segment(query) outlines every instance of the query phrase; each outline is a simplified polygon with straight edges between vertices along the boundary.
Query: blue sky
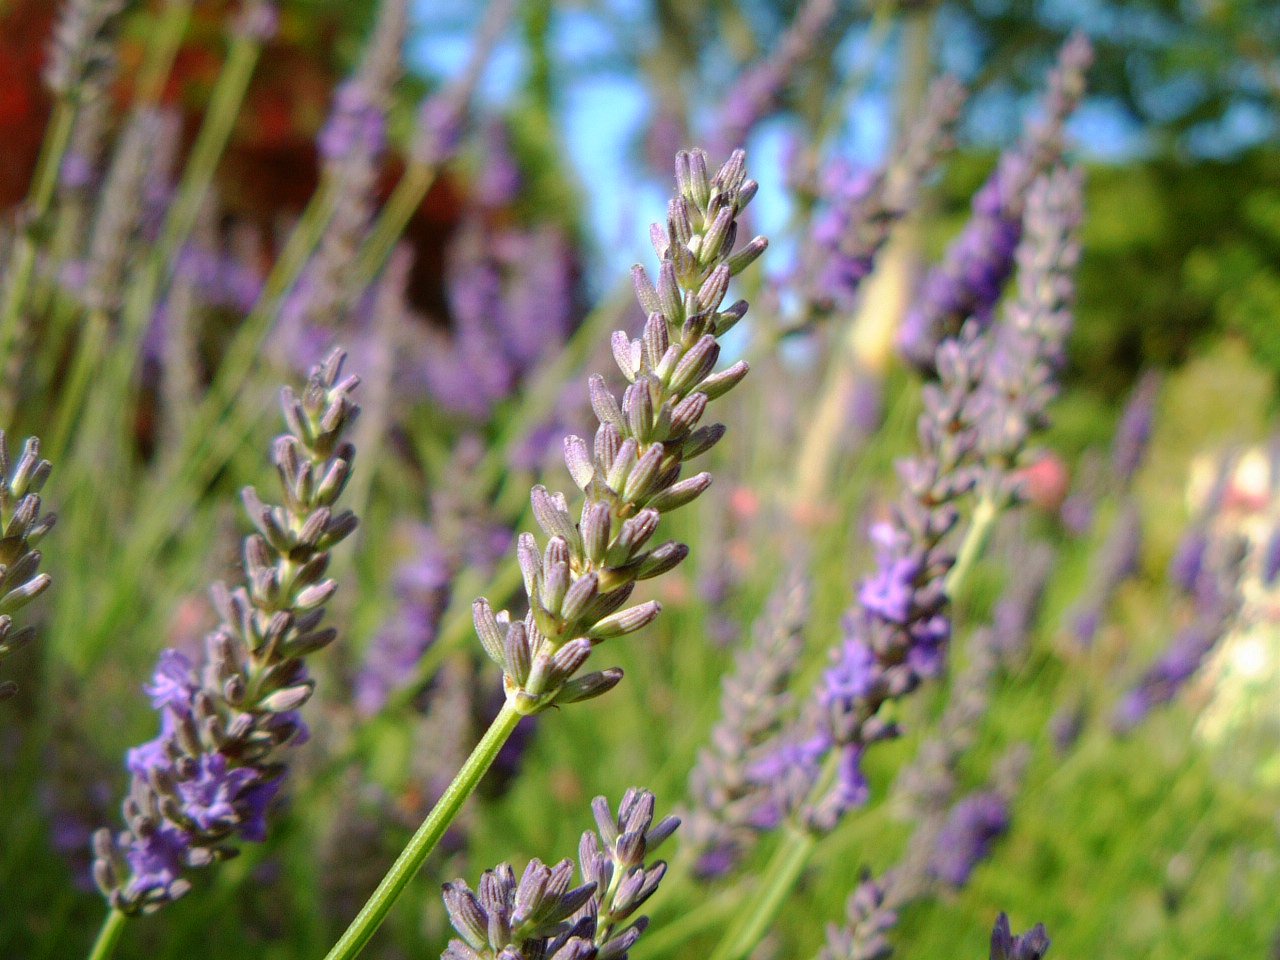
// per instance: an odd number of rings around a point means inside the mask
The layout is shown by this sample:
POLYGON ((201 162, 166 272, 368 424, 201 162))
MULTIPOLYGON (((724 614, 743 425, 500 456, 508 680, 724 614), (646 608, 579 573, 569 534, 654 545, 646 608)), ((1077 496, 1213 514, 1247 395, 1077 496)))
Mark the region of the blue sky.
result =
MULTIPOLYGON (((649 110, 647 92, 633 75, 595 70, 587 77, 569 67, 575 80, 563 88, 558 131, 583 193, 591 231, 604 260, 591 266, 596 284, 646 256, 647 221, 664 210, 669 185, 641 168, 636 150, 649 110)), ((894 47, 871 47, 866 29, 854 29, 836 52, 842 66, 870 65, 868 86, 846 115, 836 145, 842 154, 863 163, 875 163, 882 155, 888 139, 889 98, 895 64, 894 47)), ((467 0, 423 0, 409 56, 412 65, 436 77, 457 75, 468 57, 471 35, 482 6, 467 0)), ((758 229, 776 236, 788 215, 787 194, 781 181, 789 128, 785 119, 763 123, 748 142, 752 173, 763 185, 755 209, 758 229)), ((1143 151, 1143 134, 1116 105, 1094 99, 1087 101, 1072 122, 1071 132, 1080 150, 1090 158, 1120 160, 1143 151)), ((552 40, 557 64, 573 65, 606 57, 617 48, 617 31, 606 27, 598 14, 583 7, 565 5, 556 10, 552 40)), ((966 134, 971 140, 996 144, 1009 140, 1028 104, 995 95, 978 98, 967 111, 966 134)), ((482 103, 500 107, 520 85, 525 71, 520 41, 510 36, 498 49, 485 74, 480 93, 482 103)), ((1050 0, 1044 4, 1044 17, 1066 23, 1088 20, 1091 29, 1117 29, 1100 14, 1097 0, 1050 0)), ((960 25, 943 23, 948 39, 941 52, 942 66, 963 76, 976 70, 974 44, 966 41, 960 25)), ((644 42, 644 0, 612 0, 608 16, 637 28, 627 41, 644 42)), ((1230 115, 1225 123, 1227 138, 1255 136, 1257 118, 1230 115)), ((1223 142, 1211 136, 1203 146, 1209 154, 1223 142)))

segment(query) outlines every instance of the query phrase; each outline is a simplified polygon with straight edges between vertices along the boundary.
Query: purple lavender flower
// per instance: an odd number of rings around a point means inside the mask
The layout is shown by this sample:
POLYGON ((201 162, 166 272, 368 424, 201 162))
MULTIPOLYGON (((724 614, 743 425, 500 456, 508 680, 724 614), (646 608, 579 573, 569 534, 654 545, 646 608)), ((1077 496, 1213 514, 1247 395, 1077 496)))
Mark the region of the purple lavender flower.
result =
POLYGON ((721 108, 715 128, 717 132, 716 150, 721 152, 744 146, 747 136, 756 125, 776 109, 780 96, 796 71, 811 54, 836 13, 836 0, 805 0, 775 49, 768 57, 745 71, 736 79, 721 108))
POLYGON ((923 454, 899 466, 905 490, 887 522, 873 528, 877 569, 859 586, 857 606, 845 617, 845 634, 810 708, 778 747, 778 759, 796 764, 792 774, 760 773, 771 782, 779 808, 793 814, 810 830, 827 831, 866 794, 857 765, 868 744, 897 734, 895 728, 877 715, 884 704, 906 695, 942 670, 951 631, 945 580, 956 560, 948 537, 959 521, 957 502, 976 488, 991 509, 999 510, 1017 500, 1015 469, 1023 462, 1031 435, 1045 425, 1047 407, 1055 392, 1065 336, 1070 325, 1071 275, 1079 251, 1073 234, 1078 218, 1079 182, 1063 170, 1036 183, 1029 199, 1026 236, 1019 245, 1019 293, 999 325, 986 333, 975 323, 966 324, 958 338, 943 341, 934 360, 941 381, 927 386, 919 430, 923 454), (828 762, 836 773, 834 788, 824 797, 814 798, 819 770, 828 762), (797 746, 817 743, 830 758, 817 763, 797 746))
POLYGON ((981 492, 1001 503, 1021 499, 1015 472, 1028 458, 1030 437, 1047 426, 1047 411, 1058 390, 1058 379, 1065 360, 1065 344, 1073 322, 1074 276, 1081 255, 1077 232, 1081 218, 1081 183, 1077 173, 1059 167, 1032 184, 1027 193, 1023 233, 1014 257, 1018 265, 1017 289, 1000 322, 991 332, 978 418, 978 445, 985 466, 981 492))
POLYGON ((655 601, 622 610, 637 581, 664 574, 684 560, 688 548, 674 542, 647 549, 663 514, 697 499, 711 483, 707 472, 680 479, 683 464, 711 448, 725 433, 722 425, 698 426, 710 402, 735 386, 748 372, 743 361, 713 374, 721 350, 717 339, 746 314, 745 300, 723 307, 730 280, 765 251, 765 238, 756 238, 735 252, 738 217, 755 194, 758 185, 745 177, 745 155, 737 150, 712 178, 703 153, 695 150, 676 157, 677 194, 669 204, 667 230, 655 224, 650 233, 661 264, 656 285, 640 265, 633 272, 638 299, 649 314, 642 336, 634 341, 618 331, 612 339, 614 359, 629 384, 620 402, 599 375, 589 381, 591 403, 600 425, 592 448, 578 436, 565 439, 565 461, 573 481, 583 492, 580 522, 573 520, 567 496, 535 486, 531 498, 534 516, 549 541, 542 550, 532 534, 521 535, 517 551, 530 610, 523 620, 512 620, 505 611, 497 615, 483 598, 475 602, 475 625, 485 650, 503 670, 508 705, 528 716, 554 705, 601 695, 622 679, 617 669, 575 677, 598 641, 634 632, 650 623, 661 610, 655 601))
POLYGON ((450 599, 455 571, 450 558, 432 528, 420 526, 415 530, 413 556, 397 570, 395 578, 396 614, 373 638, 355 682, 354 697, 357 712, 366 717, 376 714, 385 706, 390 694, 413 678, 416 665, 436 638, 440 620, 450 599))
POLYGON ((130 915, 157 910, 191 888, 184 873, 233 854, 235 840, 261 841, 265 834, 265 815, 285 773, 280 749, 306 740, 307 731, 298 711, 314 690, 302 658, 332 643, 336 632, 319 624, 337 582, 324 578, 332 548, 356 528, 355 516, 334 510, 350 474, 354 450, 342 437, 359 412, 350 397, 358 378, 341 379, 343 355, 337 352, 313 372, 300 399, 286 387, 282 400, 289 433, 276 440, 274 458, 284 489, 284 506, 268 507, 250 487, 244 493, 245 505, 258 531, 244 541, 247 584, 231 592, 219 585, 213 592, 222 623, 207 639, 205 657, 199 665, 178 651, 165 651, 146 690, 161 718, 160 735, 127 754, 132 786, 122 808, 128 828, 115 837, 105 828, 94 835, 95 879, 113 908, 130 915))
POLYGON ((419 371, 429 393, 447 409, 476 421, 487 420, 498 403, 511 397, 532 371, 562 344, 576 318, 574 257, 564 234, 555 227, 493 231, 476 218, 463 227, 451 251, 446 277, 453 333, 448 341, 432 345, 422 358, 419 371))
POLYGON ((495 0, 486 5, 484 16, 470 49, 470 58, 461 75, 447 86, 424 99, 419 108, 416 134, 412 146, 412 157, 415 164, 429 168, 442 166, 453 158, 461 142, 467 113, 482 73, 505 29, 515 7, 514 0, 495 0))
POLYGON ((923 183, 952 143, 952 135, 966 92, 953 78, 944 78, 933 85, 920 120, 910 128, 900 149, 879 171, 857 168, 842 160, 834 162, 825 173, 821 206, 814 220, 808 255, 814 261, 803 269, 807 300, 816 311, 851 310, 862 281, 871 273, 878 255, 888 241, 893 227, 917 205, 923 183))
POLYGON ((997 919, 991 938, 990 960, 1041 960, 1049 950, 1050 942, 1043 924, 1038 924, 1027 933, 1016 936, 1012 934, 1008 916, 1002 912, 997 919))
POLYGON ((1102 623, 1107 608, 1121 586, 1139 572, 1142 544, 1142 517, 1137 502, 1128 499, 1124 504, 1096 557, 1083 598, 1067 615, 1068 627, 1077 642, 1083 647, 1091 646, 1102 623))
POLYGON ((978 863, 987 858, 995 842, 1007 832, 1010 822, 1008 800, 999 791, 982 791, 965 797, 954 806, 939 834, 933 862, 931 866, 933 874, 943 883, 957 889, 965 886, 978 863))
MULTIPOLYGON (((52 470, 51 464, 39 456, 39 441, 35 437, 27 438, 16 462, 11 460, 6 434, 0 429, 0 538, 0 661, 33 638, 34 628, 14 629, 13 614, 44 592, 51 583, 50 575, 37 572, 43 556, 36 546, 52 527, 56 518, 52 513, 41 516, 41 499, 39 495, 52 470)), ((10 681, 0 681, 0 702, 13 695, 17 687, 10 681)))
POLYGON ((932 370, 934 349, 941 338, 956 333, 964 322, 972 317, 983 329, 991 323, 996 304, 1014 267, 1014 257, 1022 232, 1023 212, 1029 187, 1060 158, 1062 151, 1062 127, 1084 92, 1084 74, 1092 60, 1092 49, 1083 35, 1076 34, 1067 42, 1049 79, 1042 122, 1029 126, 1017 148, 1001 157, 995 172, 974 197, 972 218, 946 253, 942 264, 928 274, 914 307, 904 319, 899 342, 905 356, 923 370, 932 370))
POLYGON ((1118 424, 1112 446, 1112 470, 1122 486, 1127 487, 1141 465, 1146 453, 1154 426, 1155 410, 1161 384, 1160 376, 1152 371, 1142 377, 1132 393, 1118 424))
POLYGON ((321 158, 327 163, 339 163, 351 156, 357 150, 365 150, 376 159, 385 150, 387 131, 386 107, 376 101, 375 94, 357 79, 348 79, 336 89, 332 110, 318 137, 317 146, 321 158))
POLYGON ((818 960, 887 960, 894 952, 887 935, 897 926, 898 914, 888 901, 885 887, 877 882, 868 872, 864 872, 860 881, 847 901, 845 925, 828 924, 825 945, 819 953, 818 960))
POLYGON ((402 51, 408 31, 408 0, 386 0, 378 5, 378 17, 356 73, 337 88, 331 113, 317 140, 319 154, 328 168, 354 161, 358 165, 377 164, 387 145, 387 113, 391 103, 392 89, 402 72, 402 51))
POLYGON ((461 939, 452 939, 442 957, 449 960, 624 960, 647 926, 647 917, 633 918, 638 909, 655 893, 667 870, 663 861, 647 865, 645 859, 675 831, 680 822, 671 816, 654 825, 654 796, 636 788, 626 791, 616 817, 602 796, 592 803, 600 833, 584 833, 579 856, 583 885, 571 889, 574 862, 567 858, 552 868, 535 859, 526 868, 518 883, 511 865, 505 863, 484 874, 475 892, 461 879, 444 885, 443 897, 450 921, 461 939))
POLYGON ((750 643, 736 655, 734 667, 722 680, 721 720, 713 729, 706 748, 702 750, 688 780, 693 809, 682 817, 686 825, 681 840, 697 855, 696 872, 704 878, 728 874, 752 846, 758 829, 776 822, 778 813, 770 804, 769 791, 760 788, 755 763, 777 759, 766 752, 762 759, 759 750, 777 735, 791 706, 787 691, 803 650, 803 631, 808 611, 808 587, 802 578, 792 578, 770 597, 763 615, 755 624, 750 643))

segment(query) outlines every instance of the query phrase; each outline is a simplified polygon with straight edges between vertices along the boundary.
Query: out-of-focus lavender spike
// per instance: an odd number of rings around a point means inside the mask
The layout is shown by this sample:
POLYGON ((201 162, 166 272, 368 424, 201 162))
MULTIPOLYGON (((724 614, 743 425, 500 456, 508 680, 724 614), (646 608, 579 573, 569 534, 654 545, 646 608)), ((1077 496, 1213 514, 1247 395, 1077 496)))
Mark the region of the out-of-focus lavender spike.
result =
POLYGON ((814 220, 810 246, 813 263, 802 267, 807 300, 815 311, 850 310, 863 280, 870 274, 895 225, 918 205, 922 186, 944 154, 952 147, 954 129, 966 96, 964 88, 954 78, 944 77, 933 84, 919 119, 907 131, 903 144, 879 171, 856 170, 844 163, 837 163, 827 172, 821 210, 814 220))
POLYGON ((327 165, 341 164, 353 159, 358 163, 377 164, 386 148, 387 118, 394 86, 400 78, 403 67, 402 54, 408 31, 408 0, 381 0, 372 33, 357 71, 336 89, 330 115, 317 141, 320 156, 327 165))
POLYGON ((894 727, 876 715, 884 704, 905 695, 941 670, 950 636, 946 579, 956 561, 949 535, 958 523, 957 501, 977 487, 996 511, 1017 499, 1016 470, 1024 459, 1031 434, 1044 426, 1047 406, 1054 395, 1070 313, 1079 195, 1076 178, 1063 170, 1039 182, 1033 191, 1026 239, 1019 247, 1019 294, 997 328, 984 335, 978 323, 967 323, 958 339, 943 340, 935 359, 941 382, 928 386, 918 430, 923 454, 899 466, 905 490, 888 521, 872 529, 877 548, 877 571, 861 583, 856 607, 846 617, 845 636, 809 710, 769 756, 753 765, 753 775, 775 791, 777 808, 817 832, 831 830, 848 809, 865 801, 868 786, 860 771, 862 752, 874 741, 897 735, 894 727), (836 785, 817 803, 811 797, 826 758, 838 753, 836 785))
POLYGON ((1012 661, 1024 653, 1028 645, 1035 618, 1039 611, 1056 559, 1056 551, 1047 544, 1037 542, 1015 550, 1010 566, 1009 581, 993 612, 991 625, 992 643, 1003 660, 1012 661))
POLYGON ((414 162, 425 167, 434 167, 447 163, 455 154, 461 141, 466 117, 481 76, 505 30, 515 8, 515 0, 494 0, 486 6, 484 16, 470 48, 470 56, 462 74, 439 91, 427 97, 420 105, 416 133, 411 149, 414 162))
POLYGON ((1211 554, 1202 562, 1193 587, 1194 605, 1192 621, 1175 634, 1168 647, 1143 674, 1117 705, 1112 720, 1113 729, 1119 733, 1127 733, 1137 726, 1157 707, 1170 702, 1198 671, 1235 622, 1241 609, 1242 598, 1239 587, 1241 567, 1245 559, 1244 546, 1234 538, 1207 545, 1211 554))
POLYGON ((720 110, 715 127, 715 153, 724 153, 743 146, 751 130, 777 107, 780 96, 796 71, 810 55, 838 11, 835 0, 804 0, 794 19, 772 53, 765 59, 747 70, 735 80, 720 110))
POLYGON ((212 592, 222 623, 206 638, 205 657, 198 663, 174 649, 163 653, 147 692, 162 719, 159 736, 127 753, 132 786, 122 807, 127 829, 116 835, 104 828, 94 836, 95 880, 114 909, 130 915, 155 911, 191 889, 186 873, 234 854, 236 840, 258 842, 265 838, 267 812, 287 772, 281 748, 304 741, 308 733, 299 711, 314 689, 303 658, 333 642, 335 631, 321 626, 325 605, 338 585, 326 576, 331 550, 356 528, 356 517, 336 508, 351 473, 354 450, 344 435, 360 412, 351 396, 359 378, 342 376, 343 355, 337 350, 311 377, 300 396, 285 388, 282 405, 289 432, 277 439, 272 453, 284 489, 283 506, 266 506, 251 487, 242 498, 257 532, 244 539, 245 585, 232 591, 221 585, 212 592))
POLYGON ((843 641, 832 653, 832 663, 799 720, 748 771, 772 792, 778 818, 796 816, 809 830, 831 830, 847 811, 865 801, 868 789, 860 770, 861 756, 869 744, 896 735, 896 729, 877 715, 883 705, 908 694, 941 669, 951 630, 944 579, 956 560, 949 535, 958 523, 957 501, 971 491, 977 478, 972 464, 977 448, 975 397, 982 378, 986 344, 971 328, 965 335, 940 346, 942 381, 928 386, 919 426, 922 454, 898 464, 904 490, 889 519, 872 528, 878 569, 860 585, 857 604, 846 614, 843 641), (827 756, 840 755, 835 786, 815 802, 812 794, 827 756))
POLYGON ((113 35, 120 22, 119 16, 125 5, 123 0, 64 0, 54 32, 44 76, 46 86, 56 97, 79 100, 83 94, 92 95, 100 91, 114 69, 113 35))
POLYGON ((233 32, 237 35, 258 43, 265 43, 274 37, 279 27, 279 5, 273 0, 244 0, 232 25, 233 32))
POLYGON ((971 219, 947 252, 942 263, 927 274, 915 305, 904 319, 899 342, 905 357, 925 371, 933 371, 933 350, 943 337, 954 334, 967 319, 974 318, 983 328, 991 322, 995 306, 1014 267, 1014 256, 1023 230, 1023 211, 1030 186, 1060 159, 1063 149, 1063 126, 1084 93, 1085 75, 1092 60, 1091 46, 1083 35, 1077 34, 1067 41, 1049 78, 1042 120, 1029 124, 1018 146, 1002 156, 994 173, 974 197, 971 219))
POLYGON ((71 271, 71 278, 82 277, 81 297, 90 309, 110 313, 119 308, 135 239, 143 229, 148 197, 167 193, 177 152, 180 118, 172 111, 143 107, 132 114, 112 160, 100 198, 88 245, 88 258, 80 271, 71 271))
POLYGON ((732 871, 751 847, 760 827, 771 818, 760 809, 770 802, 769 794, 747 774, 754 755, 779 732, 792 705, 788 690, 803 651, 803 632, 809 609, 809 588, 803 577, 792 577, 770 597, 763 615, 756 623, 749 644, 737 654, 733 670, 722 679, 721 716, 689 777, 689 791, 693 806, 684 818, 683 843, 697 855, 695 869, 701 877, 720 877, 732 871))
POLYGON ((1136 501, 1129 499, 1124 502, 1096 557, 1083 598, 1066 614, 1066 628, 1079 645, 1086 648, 1092 645, 1101 626, 1106 611, 1120 587, 1139 572, 1143 535, 1141 511, 1136 501))
POLYGON ((1060 167, 1035 182, 1028 191, 1023 232, 1015 257, 1018 267, 1017 291, 1004 314, 1003 321, 994 329, 980 398, 979 445, 985 468, 981 488, 1002 503, 1020 498, 1016 469, 1026 463, 1031 435, 1047 426, 1047 410, 1058 391, 1059 374, 1065 362, 1065 345, 1073 320, 1076 269, 1080 253, 1078 230, 1081 218, 1081 185, 1078 173, 1060 167))
POLYGON ((869 873, 865 872, 848 900, 846 907, 846 920, 843 925, 829 924, 826 931, 826 941, 818 956, 818 960, 887 960, 894 952, 887 935, 897 926, 898 914, 887 901, 885 886, 875 881, 869 873))
POLYGON ((939 833, 934 860, 931 866, 934 876, 944 885, 957 889, 966 886, 973 871, 980 862, 988 857, 993 844, 1007 832, 1010 824, 1010 814, 1008 800, 999 791, 986 790, 970 794, 956 803, 939 833))
POLYGON ((496 405, 512 396, 534 370, 564 343, 577 316, 575 256, 564 233, 555 226, 494 230, 477 217, 466 222, 453 244, 445 272, 452 324, 451 336, 432 343, 418 363, 418 376, 430 394, 445 408, 480 423, 488 419, 496 405))
POLYGON ((947 704, 936 726, 937 734, 923 741, 913 762, 898 775, 897 789, 906 799, 912 817, 920 820, 943 813, 955 798, 958 765, 976 741, 989 706, 997 674, 1014 666, 1024 655, 1030 641, 1030 631, 1053 566, 1054 550, 1046 544, 1038 543, 1018 552, 1013 562, 1010 581, 995 610, 991 625, 974 633, 969 642, 965 667, 952 681, 947 704))
POLYGON ((1154 427, 1155 411, 1161 385, 1161 375, 1150 370, 1139 381, 1132 393, 1119 421, 1113 440, 1111 457, 1112 471, 1123 488, 1127 488, 1144 460, 1154 427))
POLYGON ((354 700, 356 708, 363 717, 373 716, 384 707, 390 694, 413 675, 415 666, 435 640, 440 620, 451 596, 454 571, 449 558, 431 527, 419 526, 412 533, 412 556, 397 569, 394 580, 396 608, 393 618, 381 628, 371 641, 355 683, 354 700))

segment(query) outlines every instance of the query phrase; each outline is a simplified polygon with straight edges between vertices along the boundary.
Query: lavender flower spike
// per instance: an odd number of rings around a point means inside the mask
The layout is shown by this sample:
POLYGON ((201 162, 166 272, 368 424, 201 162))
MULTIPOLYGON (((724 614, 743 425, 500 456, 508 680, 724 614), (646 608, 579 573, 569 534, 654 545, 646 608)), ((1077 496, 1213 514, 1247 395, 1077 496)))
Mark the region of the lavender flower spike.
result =
POLYGON ((533 859, 517 882, 512 867, 505 863, 484 874, 476 892, 461 880, 445 884, 443 895, 450 922, 462 939, 451 940, 442 957, 448 960, 624 960, 648 924, 646 917, 631 918, 658 888, 667 868, 661 860, 646 866, 646 858, 675 831, 680 822, 671 816, 654 825, 654 795, 634 788, 626 792, 616 817, 603 796, 592 803, 600 833, 585 832, 580 845, 580 866, 584 884, 571 888, 573 862, 567 858, 551 868, 533 859))
POLYGON ((308 731, 298 711, 314 691, 303 658, 333 642, 335 630, 321 627, 325 604, 336 590, 336 582, 325 577, 332 548, 356 529, 356 517, 335 507, 351 475, 354 448, 343 438, 360 411, 351 398, 359 378, 341 376, 344 354, 336 350, 311 376, 301 397, 285 387, 282 404, 289 432, 275 441, 273 456, 283 487, 283 506, 266 506, 251 487, 244 490, 244 503, 257 530, 244 541, 245 584, 232 592, 218 584, 212 594, 222 622, 207 638, 204 660, 197 665, 176 649, 163 652, 148 693, 161 716, 161 734, 127 754, 132 786, 123 806, 127 829, 114 837, 106 828, 94 835, 94 878, 114 909, 128 915, 154 911, 191 889, 185 872, 235 855, 235 840, 264 840, 267 810, 286 774, 283 747, 304 741, 308 731))
POLYGON ((701 752, 688 780, 693 809, 685 818, 684 842, 697 854, 696 872, 703 877, 723 876, 732 870, 750 848, 762 822, 761 807, 769 803, 768 791, 752 780, 748 770, 761 751, 777 736, 792 705, 787 691, 803 653, 803 632, 809 609, 809 586, 803 578, 796 576, 783 583, 768 602, 764 615, 756 624, 751 643, 738 653, 733 670, 724 677, 721 701, 722 719, 711 732, 708 746, 701 752))
POLYGON ((963 87, 953 77, 944 77, 933 84, 919 121, 910 127, 899 152, 879 171, 853 170, 846 166, 832 170, 833 182, 826 192, 824 210, 815 218, 810 247, 814 250, 816 262, 806 268, 809 299, 815 310, 851 309, 863 280, 872 272, 878 255, 888 241, 893 227, 917 207, 923 183, 938 162, 940 156, 952 146, 954 128, 966 95, 963 87))
POLYGON ((836 15, 837 7, 835 0, 805 0, 776 48, 767 58, 744 72, 736 79, 723 104, 716 128, 719 132, 717 143, 725 149, 743 146, 750 131, 777 107, 779 98, 795 72, 812 52, 836 15))
POLYGON ((709 402, 733 388, 748 372, 743 361, 714 374, 720 350, 718 338, 746 315, 745 301, 722 307, 731 278, 756 259, 768 245, 761 236, 734 252, 738 217, 755 193, 758 185, 745 177, 745 153, 736 150, 713 178, 708 174, 706 154, 697 150, 676 156, 677 196, 670 202, 666 230, 655 224, 650 233, 661 263, 656 285, 639 265, 633 270, 638 298, 648 317, 641 339, 631 340, 621 331, 613 335, 614 360, 629 383, 620 403, 599 375, 590 379, 591 404, 600 424, 592 448, 579 436, 565 438, 565 462, 583 497, 579 520, 572 516, 567 497, 538 486, 532 492, 533 515, 548 539, 543 549, 529 532, 520 537, 517 550, 529 606, 525 619, 514 622, 507 612, 495 613, 484 598, 475 602, 475 626, 486 652, 502 668, 507 701, 520 714, 531 715, 551 706, 599 696, 622 679, 615 669, 577 677, 596 643, 646 627, 660 612, 656 601, 625 609, 636 582, 663 574, 682 562, 688 548, 673 541, 649 547, 662 515, 696 499, 712 482, 707 472, 680 479, 684 464, 711 448, 726 431, 722 424, 699 426, 709 402))
POLYGON ((1049 78, 1042 121, 1029 127, 1017 147, 1002 156, 995 172, 974 197, 972 218, 947 252, 942 263, 926 276, 917 303, 904 320, 899 343, 909 361, 931 372, 935 347, 944 337, 954 335, 971 316, 984 328, 990 324, 996 304, 1014 267, 1014 256, 1022 231, 1023 212, 1030 185, 1062 157, 1062 127, 1084 93, 1084 76, 1092 60, 1092 49, 1084 35, 1076 34, 1063 47, 1056 67, 1049 78))
POLYGON ((1013 935, 1008 917, 1003 911, 999 916, 994 927, 991 940, 990 960, 1041 960, 1047 953, 1051 943, 1043 924, 1037 924, 1030 932, 1020 935, 1013 935))
MULTIPOLYGON (((5 433, 0 431, 0 572, 0 660, 29 641, 35 633, 32 626, 14 630, 12 615, 47 589, 51 581, 50 575, 37 572, 42 556, 35 547, 56 521, 53 514, 41 515, 41 499, 39 494, 51 471, 51 464, 39 457, 39 441, 33 437, 27 440, 17 461, 11 461, 5 433)), ((0 700, 6 699, 16 691, 14 683, 0 681, 0 700)))

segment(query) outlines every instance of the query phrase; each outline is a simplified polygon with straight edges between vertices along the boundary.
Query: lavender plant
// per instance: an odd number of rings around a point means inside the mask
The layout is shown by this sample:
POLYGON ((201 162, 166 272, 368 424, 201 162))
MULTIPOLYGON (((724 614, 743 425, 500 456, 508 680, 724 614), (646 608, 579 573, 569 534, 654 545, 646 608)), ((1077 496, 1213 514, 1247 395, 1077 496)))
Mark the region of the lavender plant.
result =
POLYGON ((633 788, 625 793, 615 816, 603 795, 592 802, 598 832, 587 831, 581 839, 579 861, 583 884, 570 889, 574 865, 568 858, 549 868, 536 859, 529 863, 517 884, 512 867, 505 863, 484 874, 476 892, 460 880, 444 885, 444 899, 451 923, 462 939, 453 939, 442 956, 448 960, 475 960, 498 957, 573 960, 624 960, 647 926, 647 917, 631 918, 656 891, 667 869, 662 861, 647 863, 649 856, 678 829, 679 819, 670 816, 654 824, 655 797, 649 791, 633 788))
POLYGON ((1023 231, 1023 213, 1031 185, 1061 160, 1063 125, 1078 103, 1084 91, 1085 75, 1092 60, 1092 48, 1084 36, 1076 33, 1063 48, 1056 67, 1049 77, 1041 121, 1027 130, 1017 148, 1002 156, 995 172, 973 199, 973 216, 948 251, 942 264, 927 275, 917 302, 904 320, 899 342, 905 356, 923 369, 931 370, 935 349, 941 338, 955 334, 966 320, 972 317, 983 327, 989 326, 1005 283, 1014 269, 1014 257, 1023 231))
POLYGON ((351 474, 355 450, 344 437, 360 410, 351 398, 359 378, 342 376, 343 352, 337 351, 313 371, 301 396, 286 387, 281 401, 288 432, 274 443, 273 458, 282 483, 284 504, 266 506, 251 486, 244 491, 245 507, 257 531, 244 539, 245 585, 232 590, 218 584, 212 594, 222 622, 208 637, 203 661, 198 664, 174 649, 163 653, 147 692, 161 716, 160 736, 128 752, 131 788, 123 806, 127 828, 117 835, 103 828, 95 836, 95 878, 112 910, 99 942, 97 956, 108 956, 126 917, 153 912, 190 891, 186 873, 234 855, 236 840, 260 841, 265 837, 267 812, 286 775, 285 748, 305 741, 308 731, 299 711, 314 691, 304 658, 332 643, 337 631, 322 626, 324 607, 338 585, 326 576, 332 549, 356 528, 355 516, 336 507, 351 474))
POLYGON ((938 383, 927 385, 919 429, 922 455, 898 464, 904 489, 889 518, 872 528, 877 570, 860 585, 857 602, 845 618, 845 635, 811 701, 769 755, 753 763, 752 775, 774 793, 771 823, 789 828, 766 872, 770 879, 756 903, 723 939, 712 960, 737 960, 755 945, 807 861, 819 835, 831 831, 848 811, 865 803, 870 789, 860 764, 870 745, 897 735, 897 728, 881 711, 941 672, 951 634, 950 600, 982 551, 996 517, 1019 496, 1014 470, 1024 460, 1030 438, 1044 424, 1071 319, 1072 272, 1077 259, 1078 182, 1062 170, 1036 183, 1027 213, 1026 235, 1019 248, 1019 292, 999 325, 984 332, 978 322, 967 324, 956 339, 944 340, 935 355, 938 383), (978 504, 958 551, 954 545, 963 500, 977 492, 978 504))
MULTIPOLYGON (((13 615, 49 588, 51 581, 49 574, 37 572, 43 555, 36 547, 55 523, 55 515, 48 513, 41 515, 42 503, 40 493, 52 470, 50 462, 41 458, 38 438, 27 438, 17 461, 12 461, 5 432, 0 430, 0 569, 0 661, 29 641, 34 637, 34 627, 14 628, 13 615)), ((0 680, 0 701, 7 699, 16 691, 16 684, 0 680)))
POLYGON ((765 613, 756 624, 750 644, 738 653, 732 670, 722 680, 721 721, 716 725, 689 776, 690 812, 685 815, 682 840, 696 859, 695 872, 701 877, 721 877, 731 872, 751 848, 761 826, 769 822, 769 792, 750 772, 762 749, 767 751, 784 724, 792 705, 788 691, 803 653, 803 632, 809 611, 808 584, 799 577, 788 579, 769 600, 765 613))
POLYGON ((802 267, 807 299, 814 311, 851 310, 863 280, 869 276, 894 227, 918 207, 923 184, 936 167, 941 156, 953 147, 953 132, 967 93, 954 77, 937 80, 929 91, 923 113, 908 131, 902 147, 878 171, 859 170, 838 161, 827 171, 822 208, 813 222, 807 256, 811 260, 802 267))
POLYGON ((731 390, 748 372, 744 361, 713 373, 720 350, 717 340, 747 313, 745 300, 721 309, 731 279, 762 254, 768 243, 759 236, 734 252, 738 217, 757 192, 757 182, 746 178, 744 152, 738 151, 711 177, 704 152, 695 150, 676 157, 677 194, 669 204, 667 229, 654 225, 650 234, 661 264, 656 285, 639 265, 633 270, 638 300, 649 315, 641 339, 632 340, 619 331, 612 339, 615 362, 630 384, 620 403, 599 375, 589 380, 591 404, 600 422, 592 452, 580 437, 565 440, 565 465, 584 494, 579 523, 573 519, 566 496, 535 485, 531 497, 532 513, 549 540, 541 551, 533 534, 522 534, 516 549, 530 611, 519 621, 480 598, 473 607, 476 632, 486 653, 502 670, 506 701, 488 731, 374 893, 328 955, 328 960, 347 960, 358 955, 457 814, 523 716, 602 695, 622 680, 616 667, 578 675, 596 644, 646 627, 661 611, 656 600, 624 608, 637 582, 671 571, 687 554, 687 547, 672 541, 647 549, 663 514, 691 502, 711 484, 708 472, 680 479, 684 463, 709 450, 725 433, 723 425, 698 426, 710 401, 731 390))

